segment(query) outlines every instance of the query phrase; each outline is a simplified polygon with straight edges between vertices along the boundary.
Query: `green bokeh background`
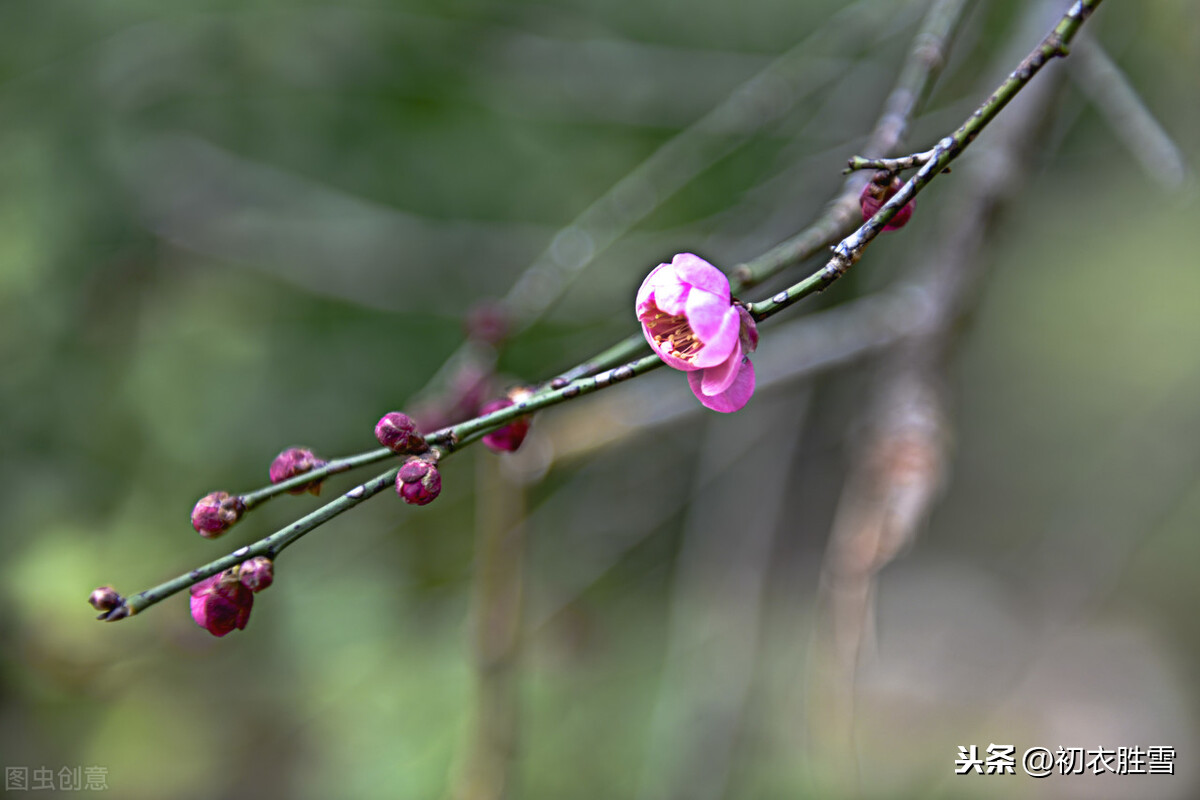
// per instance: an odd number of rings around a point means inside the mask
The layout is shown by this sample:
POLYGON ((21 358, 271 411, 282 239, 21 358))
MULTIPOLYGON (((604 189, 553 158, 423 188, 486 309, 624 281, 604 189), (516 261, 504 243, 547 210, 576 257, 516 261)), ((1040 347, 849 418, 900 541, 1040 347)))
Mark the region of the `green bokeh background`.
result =
MULTIPOLYGON (((97 624, 84 600, 101 583, 130 594, 273 531, 316 505, 310 496, 273 501, 214 544, 194 535, 186 516, 200 494, 260 486, 272 455, 294 443, 334 456, 372 447, 372 423, 421 388, 462 339, 462 315, 474 302, 502 294, 560 229, 650 153, 832 15, 839 2, 399 2, 3 0, 0 4, 0 597, 0 753, 5 767, 105 766, 112 797, 437 797, 445 794, 466 738, 472 698, 469 626, 476 461, 491 454, 467 452, 445 463, 443 497, 419 511, 384 495, 319 530, 279 559, 276 584, 257 600, 249 628, 218 641, 197 627, 179 596, 117 625, 97 624)), ((1171 190, 1153 180, 1076 87, 1066 84, 1034 176, 987 251, 992 273, 951 370, 956 415, 953 475, 921 541, 881 576, 877 647, 864 680, 859 747, 866 796, 1189 796, 1198 789, 1200 634, 1200 288, 1194 183, 1171 190), (1008 740, 1022 746, 1175 745, 1175 778, 953 780, 956 745, 1008 740), (1037 625, 1058 608, 1074 609, 1048 637, 1037 625)), ((523 717, 516 797, 636 797, 665 750, 695 734, 661 700, 671 606, 694 476, 730 419, 706 415, 614 445, 528 489, 531 597, 564 575, 581 575, 565 604, 528 631, 523 672, 523 717), (596 548, 558 544, 595 520, 596 548), (589 560, 611 540, 618 554, 609 565, 589 560)), ((823 90, 705 171, 595 262, 550 314, 507 346, 500 367, 515 379, 544 379, 632 330, 631 298, 647 267, 689 248, 727 266, 762 252, 819 213, 888 89, 924 3, 874 3, 895 28, 823 90)), ((807 760, 801 694, 819 562, 857 426, 855 402, 877 362, 867 360, 817 381, 767 576, 756 665, 724 795, 742 798, 829 796, 822 767, 807 760)), ((1105 4, 1090 26, 1192 164, 1200 153, 1200 11, 1188 0, 1105 4)), ((912 142, 931 142, 979 102, 1023 3, 976 2, 912 142)), ((892 282, 937 230, 940 195, 954 175, 929 189, 911 226, 878 242, 844 285, 787 315, 841 302, 892 282)), ((752 402, 745 415, 802 390, 794 385, 752 402)), ((667 391, 687 396, 679 376, 658 376, 667 391)))

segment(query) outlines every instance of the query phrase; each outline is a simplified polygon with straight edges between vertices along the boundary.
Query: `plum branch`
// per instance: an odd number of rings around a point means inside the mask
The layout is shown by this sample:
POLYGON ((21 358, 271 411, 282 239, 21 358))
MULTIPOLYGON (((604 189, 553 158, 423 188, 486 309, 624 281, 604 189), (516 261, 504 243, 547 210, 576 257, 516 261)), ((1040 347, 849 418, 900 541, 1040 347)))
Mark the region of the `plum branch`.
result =
MULTIPOLYGON (((837 242, 832 258, 820 269, 769 298, 745 305, 756 322, 768 319, 804 297, 823 290, 846 273, 890 220, 968 148, 977 136, 1052 58, 1068 55, 1068 44, 1102 0, 1078 0, 1044 39, 965 122, 928 151, 899 159, 879 159, 898 144, 917 104, 943 60, 943 50, 964 5, 963 0, 941 0, 932 7, 913 52, 869 142, 861 168, 878 168, 884 162, 920 167, 878 211, 855 228, 853 224, 855 194, 864 181, 853 174, 826 214, 804 231, 732 271, 737 291, 749 288, 837 242)), ((509 406, 437 430, 424 437, 425 458, 433 463, 532 413, 592 393, 657 369, 665 363, 655 354, 636 357, 646 346, 641 336, 633 335, 543 384, 517 394, 509 406)), ((393 468, 355 487, 307 515, 264 538, 166 582, 113 603, 99 618, 110 622, 129 616, 257 555, 272 558, 307 533, 393 484, 401 468, 393 468)), ((329 476, 396 457, 394 450, 382 448, 338 459, 274 485, 238 496, 246 511, 283 492, 298 490, 329 476)))

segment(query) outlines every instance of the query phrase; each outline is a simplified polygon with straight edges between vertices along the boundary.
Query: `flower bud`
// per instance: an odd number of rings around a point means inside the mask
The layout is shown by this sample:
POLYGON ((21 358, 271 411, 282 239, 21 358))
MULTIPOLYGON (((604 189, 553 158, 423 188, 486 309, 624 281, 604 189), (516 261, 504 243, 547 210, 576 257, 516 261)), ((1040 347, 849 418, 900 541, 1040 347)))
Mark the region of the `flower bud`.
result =
MULTIPOLYGON (((880 170, 864 188, 860 196, 860 205, 864 222, 874 216, 886 202, 895 196, 904 183, 898 175, 893 175, 880 170)), ((911 200, 903 206, 884 227, 883 231, 892 231, 903 227, 912 216, 915 200, 911 200)))
POLYGON ((230 495, 226 492, 214 492, 207 495, 197 502, 191 514, 191 522, 196 531, 206 538, 217 538, 238 521, 245 509, 244 503, 240 497, 230 495))
POLYGON ((412 418, 402 412, 389 412, 380 419, 375 428, 375 434, 379 442, 384 446, 399 454, 424 452, 427 448, 422 434, 417 428, 416 424, 412 418))
POLYGON ((96 589, 92 592, 89 598, 89 602, 97 611, 108 612, 120 605, 124 600, 115 589, 109 586, 104 586, 96 589))
MULTIPOLYGON (((528 416, 523 416, 496 430, 489 433, 482 438, 483 444, 493 451, 499 453, 516 451, 524 441, 530 427, 530 420, 528 416)), ((513 400, 506 398, 491 401, 483 406, 480 410, 480 415, 484 415, 513 406, 513 400)))
MULTIPOLYGON (((280 453, 271 464, 269 471, 270 483, 279 483, 318 468, 324 467, 327 462, 319 458, 310 450, 302 448, 289 448, 280 453)), ((319 479, 308 484, 287 490, 291 494, 301 494, 307 491, 315 495, 319 494, 321 483, 319 479)))
POLYGON ((417 505, 424 505, 433 501, 441 491, 441 481, 440 474, 433 462, 417 457, 411 457, 401 467, 398 473, 396 483, 396 491, 406 503, 417 505))
POLYGON ((242 563, 239 568, 239 579, 242 585, 256 593, 268 588, 273 582, 273 561, 265 556, 257 556, 242 563))
POLYGON ((253 602, 253 593, 238 580, 237 570, 229 569, 192 586, 190 590, 190 607, 194 621, 215 636, 222 637, 234 629, 245 629, 253 602))
POLYGON ((744 354, 748 354, 754 352, 758 346, 759 336, 756 324, 752 316, 746 307, 738 304, 737 308, 740 320, 739 341, 744 354))

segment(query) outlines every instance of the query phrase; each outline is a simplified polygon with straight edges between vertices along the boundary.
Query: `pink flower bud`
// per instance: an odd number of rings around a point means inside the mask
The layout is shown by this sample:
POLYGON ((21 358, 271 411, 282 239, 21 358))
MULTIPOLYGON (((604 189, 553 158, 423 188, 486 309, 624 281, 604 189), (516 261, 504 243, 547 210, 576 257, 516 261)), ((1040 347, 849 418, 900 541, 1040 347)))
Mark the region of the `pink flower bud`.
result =
POLYGON ((399 454, 424 452, 427 448, 425 441, 412 418, 402 412, 389 412, 380 419, 375 428, 375 434, 379 442, 384 446, 399 454))
POLYGON ((259 592, 269 587, 273 581, 273 561, 265 556, 257 556, 244 562, 240 565, 238 573, 241 584, 255 593, 259 592))
POLYGON ((229 569, 192 586, 190 590, 190 606, 192 615, 196 623, 218 637, 222 637, 234 629, 245 629, 253 602, 253 592, 240 582, 235 569, 229 569))
POLYGON ((441 491, 441 478, 436 466, 433 462, 417 457, 411 457, 401 467, 398 473, 396 483, 396 491, 406 503, 417 505, 424 505, 433 501, 441 491))
MULTIPOLYGON (((903 181, 897 176, 881 171, 876 173, 872 180, 865 185, 860 197, 860 205, 864 222, 874 216, 886 202, 894 196, 903 185, 903 181)), ((903 206, 884 227, 882 231, 892 231, 903 227, 911 218, 915 204, 914 199, 903 206)))
POLYGON ((123 598, 112 587, 104 586, 96 589, 92 592, 89 598, 89 602, 97 611, 106 612, 113 610, 123 602, 123 598))
POLYGON ((213 492, 202 498, 195 505, 191 514, 191 522, 196 531, 206 538, 217 538, 238 521, 245 509, 244 503, 240 497, 230 495, 226 492, 213 492))
MULTIPOLYGON (((507 425, 489 433, 482 438, 483 444, 496 453, 517 451, 525 439, 530 427, 530 419, 527 415, 514 420, 507 425)), ((513 406, 513 400, 508 398, 501 398, 487 403, 480 410, 480 415, 484 415, 513 406)))
MULTIPOLYGON (((318 468, 324 467, 327 462, 319 458, 310 450, 302 448, 289 448, 280 453, 271 464, 269 471, 269 477, 272 484, 279 483, 318 468)), ((319 494, 321 483, 319 479, 308 484, 288 490, 289 494, 301 494, 307 491, 315 495, 319 494)))

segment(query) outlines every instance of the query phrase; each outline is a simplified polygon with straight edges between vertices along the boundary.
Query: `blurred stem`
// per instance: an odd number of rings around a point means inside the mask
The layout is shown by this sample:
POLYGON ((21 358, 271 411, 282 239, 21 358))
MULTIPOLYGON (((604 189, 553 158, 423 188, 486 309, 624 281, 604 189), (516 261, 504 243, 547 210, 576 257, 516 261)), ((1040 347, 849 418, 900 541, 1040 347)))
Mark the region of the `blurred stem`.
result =
MULTIPOLYGON (((857 684, 861 661, 873 642, 877 573, 915 539, 932 507, 946 474, 951 431, 944 372, 961 318, 970 306, 987 261, 980 256, 998 209, 1013 196, 1027 170, 1038 127, 1046 118, 1057 83, 1044 80, 998 125, 994 136, 971 165, 945 220, 947 233, 915 258, 923 266, 917 288, 929 301, 928 321, 882 365, 871 398, 866 437, 853 458, 831 528, 820 579, 817 626, 810 656, 807 709, 814 762, 828 766, 827 776, 844 784, 859 773, 854 733, 857 684)), ((1044 17, 1045 3, 1031 7, 1023 32, 1044 17)), ((847 792, 848 784, 830 789, 847 792)))
POLYGON ((1077 42, 1075 56, 1070 62, 1070 75, 1148 175, 1166 189, 1173 190, 1181 188, 1188 176, 1187 164, 1179 148, 1143 101, 1127 77, 1094 37, 1084 36, 1077 42))
POLYGON ((475 661, 475 703, 469 737, 452 793, 453 800, 501 800, 512 794, 512 768, 519 737, 519 683, 518 662, 523 606, 524 516, 524 488, 506 472, 502 459, 480 452, 477 457, 476 560, 473 576, 473 645, 475 661))
POLYGON ((756 414, 708 425, 696 467, 685 527, 674 572, 664 660, 638 796, 650 800, 718 800, 725 797, 737 762, 740 735, 760 656, 763 603, 776 534, 786 522, 792 466, 808 415, 810 392, 772 395, 756 414))

